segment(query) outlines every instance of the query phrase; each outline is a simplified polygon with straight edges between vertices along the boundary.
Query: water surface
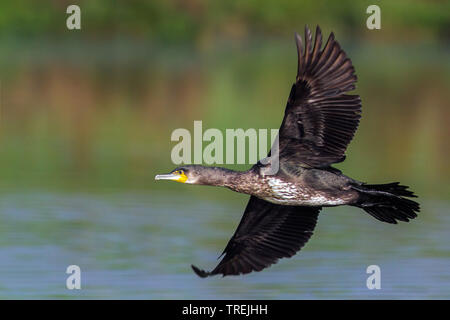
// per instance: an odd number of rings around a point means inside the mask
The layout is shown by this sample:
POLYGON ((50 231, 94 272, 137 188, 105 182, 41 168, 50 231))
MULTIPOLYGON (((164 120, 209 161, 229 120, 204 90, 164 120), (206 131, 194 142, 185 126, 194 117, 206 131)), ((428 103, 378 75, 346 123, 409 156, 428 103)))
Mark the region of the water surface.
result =
POLYGON ((207 270, 215 266, 217 257, 234 231, 243 209, 240 203, 210 200, 180 195, 170 196, 164 192, 134 193, 11 193, 0 195, 0 298, 43 298, 194 299, 408 299, 450 298, 450 262, 449 203, 436 201, 422 201, 423 213, 415 222, 392 225, 380 223, 356 208, 326 208, 320 216, 318 226, 311 240, 301 252, 291 259, 285 259, 262 272, 236 277, 200 279, 190 269, 191 262, 207 270), (66 290, 66 267, 73 264, 80 266, 82 274, 82 290, 66 290), (366 286, 366 267, 373 264, 381 267, 382 290, 368 290, 366 286))

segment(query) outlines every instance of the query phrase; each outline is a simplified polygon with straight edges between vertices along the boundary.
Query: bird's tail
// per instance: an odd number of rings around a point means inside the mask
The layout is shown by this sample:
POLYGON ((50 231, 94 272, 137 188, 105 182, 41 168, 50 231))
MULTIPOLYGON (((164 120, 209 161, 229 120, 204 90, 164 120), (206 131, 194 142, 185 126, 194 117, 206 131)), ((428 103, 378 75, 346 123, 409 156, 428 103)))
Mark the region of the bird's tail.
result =
POLYGON ((418 197, 411 191, 407 190, 408 186, 401 185, 397 182, 384 184, 364 184, 352 187, 359 192, 360 196, 355 206, 360 207, 375 218, 381 221, 389 223, 397 223, 397 220, 408 222, 409 220, 417 217, 417 213, 420 211, 420 207, 418 203, 406 198, 409 197, 418 197))

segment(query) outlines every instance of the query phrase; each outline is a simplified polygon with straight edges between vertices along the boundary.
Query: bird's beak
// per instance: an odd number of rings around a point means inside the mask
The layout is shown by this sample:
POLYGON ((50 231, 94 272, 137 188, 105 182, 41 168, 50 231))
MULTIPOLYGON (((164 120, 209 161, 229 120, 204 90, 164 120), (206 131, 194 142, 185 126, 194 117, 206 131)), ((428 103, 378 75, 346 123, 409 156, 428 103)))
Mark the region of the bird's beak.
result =
POLYGON ((184 174, 179 174, 171 173, 167 174, 156 175, 154 180, 168 180, 180 182, 184 183, 187 179, 187 176, 184 174))

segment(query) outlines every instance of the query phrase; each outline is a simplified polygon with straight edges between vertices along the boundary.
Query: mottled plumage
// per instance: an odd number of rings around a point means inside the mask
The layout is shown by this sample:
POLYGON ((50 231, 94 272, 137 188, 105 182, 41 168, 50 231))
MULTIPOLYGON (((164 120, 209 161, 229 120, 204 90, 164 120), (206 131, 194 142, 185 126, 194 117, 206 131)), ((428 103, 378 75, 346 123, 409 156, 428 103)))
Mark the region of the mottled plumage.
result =
POLYGON ((370 185, 349 178, 330 165, 345 160, 345 152, 358 126, 361 115, 361 101, 359 96, 346 93, 355 88, 356 77, 351 61, 331 34, 323 49, 321 30, 317 27, 314 43, 310 31, 306 26, 304 47, 301 37, 296 33, 298 57, 297 76, 290 93, 279 133, 279 169, 275 175, 268 175, 271 164, 263 164, 259 162, 248 171, 238 172, 222 168, 191 165, 178 168, 167 175, 160 175, 155 178, 203 185, 222 186, 241 193, 249 194, 250 198, 239 226, 225 248, 222 260, 210 273, 193 266, 193 270, 202 277, 220 274, 224 276, 243 274, 264 269, 284 257, 290 257, 303 247, 312 235, 320 210, 324 207, 347 205, 359 207, 380 221, 394 223, 415 218, 419 210, 419 204, 404 197, 416 197, 413 193, 397 183, 370 185))

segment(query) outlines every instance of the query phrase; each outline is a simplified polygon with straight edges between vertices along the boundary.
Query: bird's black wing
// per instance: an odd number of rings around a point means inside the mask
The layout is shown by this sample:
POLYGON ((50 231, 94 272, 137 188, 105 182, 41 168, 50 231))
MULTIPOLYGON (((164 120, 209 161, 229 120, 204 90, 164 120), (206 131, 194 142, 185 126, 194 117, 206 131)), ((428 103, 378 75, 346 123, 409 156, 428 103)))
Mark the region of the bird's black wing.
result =
POLYGON ((274 204, 258 198, 251 196, 239 225, 223 252, 224 256, 215 269, 208 273, 192 265, 194 272, 201 277, 205 277, 220 274, 224 276, 244 274, 254 271, 260 271, 272 264, 276 263, 278 259, 292 256, 304 246, 311 236, 315 227, 320 207, 286 206, 274 204))
POLYGON ((361 112, 361 101, 359 95, 349 95, 345 93, 354 89, 357 78, 352 63, 335 39, 333 32, 322 50, 322 35, 318 26, 313 44, 310 30, 306 26, 305 31, 305 44, 304 48, 300 35, 296 34, 296 39, 298 54, 298 70, 296 81, 291 90, 282 124, 279 131, 280 155, 280 161, 294 165, 303 165, 315 167, 326 167, 333 163, 342 162, 345 158, 344 153, 358 126, 361 112))

